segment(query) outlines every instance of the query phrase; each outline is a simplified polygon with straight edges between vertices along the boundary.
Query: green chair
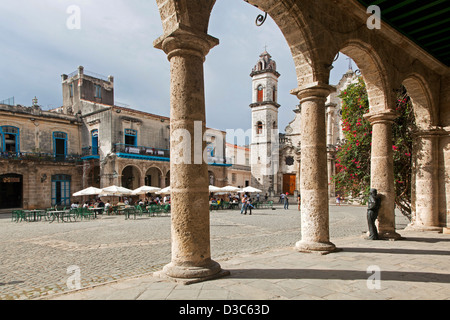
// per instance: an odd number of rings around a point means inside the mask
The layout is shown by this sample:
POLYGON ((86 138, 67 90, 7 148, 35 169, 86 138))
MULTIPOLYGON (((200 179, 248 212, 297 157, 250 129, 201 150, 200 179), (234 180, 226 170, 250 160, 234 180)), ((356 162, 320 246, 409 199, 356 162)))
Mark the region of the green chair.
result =
POLYGON ((138 216, 142 216, 144 214, 144 210, 141 205, 136 205, 135 207, 135 211, 138 216))
POLYGON ((91 218, 93 214, 88 208, 77 208, 77 212, 78 216, 81 220, 86 219, 91 219, 91 218))
POLYGON ((171 208, 170 204, 165 204, 167 205, 163 205, 162 210, 164 213, 169 214, 170 214, 171 208))
POLYGON ((76 221, 79 216, 78 210, 73 208, 68 211, 70 212, 65 213, 64 216, 66 218, 70 221, 76 221))
POLYGON ((153 213, 153 216, 160 215, 162 213, 162 209, 160 205, 151 205, 149 210, 152 215, 153 213))
POLYGON ((22 221, 25 217, 24 212, 21 210, 13 210, 12 213, 12 219, 11 221, 17 222, 22 221))
POLYGON ((37 217, 39 221, 42 221, 42 218, 43 216, 46 220, 47 216, 46 211, 44 210, 39 210, 37 213, 37 217))
POLYGON ((125 208, 124 211, 125 220, 131 219, 129 218, 131 217, 129 216, 134 215, 134 219, 136 219, 136 215, 138 214, 138 210, 134 207, 127 207, 129 208, 125 208))

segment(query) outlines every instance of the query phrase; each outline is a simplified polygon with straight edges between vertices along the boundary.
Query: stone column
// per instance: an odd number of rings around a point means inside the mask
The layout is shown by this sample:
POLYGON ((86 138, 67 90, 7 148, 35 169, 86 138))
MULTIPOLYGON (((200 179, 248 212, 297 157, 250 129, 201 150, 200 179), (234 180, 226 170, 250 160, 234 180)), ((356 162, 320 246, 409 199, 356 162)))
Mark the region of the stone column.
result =
POLYGON ((440 131, 436 130, 420 131, 414 136, 413 153, 413 173, 414 177, 412 212, 412 221, 408 228, 409 229, 428 231, 442 231, 439 222, 439 200, 436 195, 439 193, 438 178, 438 147, 440 131))
POLYGON ((185 283, 190 283, 215 278, 225 274, 219 264, 211 259, 210 246, 210 235, 208 175, 208 167, 203 158, 203 151, 206 147, 206 142, 202 140, 205 129, 205 108, 203 64, 206 56, 210 49, 218 44, 218 40, 205 34, 179 28, 171 34, 162 37, 155 42, 155 47, 163 50, 168 56, 171 68, 171 95, 170 134, 171 161, 170 165, 171 209, 172 261, 156 275, 185 283))
POLYGON ((400 239, 401 237, 395 230, 395 200, 394 173, 392 140, 392 125, 398 114, 391 110, 384 110, 378 112, 366 114, 364 117, 371 123, 372 127, 371 171, 371 188, 375 188, 382 199, 381 206, 378 215, 378 231, 380 238, 389 239, 400 239))
POLYGON ((296 95, 300 100, 302 122, 301 135, 301 163, 300 170, 301 178, 300 183, 301 199, 302 203, 301 208, 301 230, 302 240, 296 243, 296 249, 302 252, 313 252, 328 253, 336 250, 335 245, 329 241, 329 213, 328 190, 327 158, 325 110, 325 104, 327 96, 335 89, 327 84, 319 83, 315 83, 308 86, 295 89, 291 93, 296 95))

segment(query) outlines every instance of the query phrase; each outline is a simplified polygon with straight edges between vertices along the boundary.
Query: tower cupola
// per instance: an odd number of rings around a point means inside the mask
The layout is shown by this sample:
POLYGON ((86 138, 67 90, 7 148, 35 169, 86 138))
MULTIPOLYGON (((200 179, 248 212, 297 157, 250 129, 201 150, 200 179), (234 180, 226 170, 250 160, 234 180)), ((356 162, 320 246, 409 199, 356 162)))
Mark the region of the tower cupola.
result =
POLYGON ((276 71, 276 63, 272 58, 270 54, 266 51, 264 51, 260 56, 260 57, 257 63, 252 70, 252 73, 249 75, 252 77, 259 74, 264 73, 270 72, 274 74, 278 77, 281 75, 276 71))

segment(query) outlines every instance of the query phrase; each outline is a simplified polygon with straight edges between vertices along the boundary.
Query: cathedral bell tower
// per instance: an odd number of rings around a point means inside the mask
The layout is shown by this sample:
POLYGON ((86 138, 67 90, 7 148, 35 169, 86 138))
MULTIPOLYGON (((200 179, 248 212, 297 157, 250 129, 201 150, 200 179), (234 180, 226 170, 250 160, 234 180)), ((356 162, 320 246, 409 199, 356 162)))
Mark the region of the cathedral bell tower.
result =
POLYGON ((264 195, 274 196, 277 192, 277 179, 279 155, 278 110, 280 106, 277 102, 278 88, 278 79, 280 75, 276 70, 276 64, 268 52, 264 51, 260 56, 260 58, 250 74, 252 78, 252 102, 250 105, 252 112, 252 127, 251 160, 252 186, 262 190, 264 195))

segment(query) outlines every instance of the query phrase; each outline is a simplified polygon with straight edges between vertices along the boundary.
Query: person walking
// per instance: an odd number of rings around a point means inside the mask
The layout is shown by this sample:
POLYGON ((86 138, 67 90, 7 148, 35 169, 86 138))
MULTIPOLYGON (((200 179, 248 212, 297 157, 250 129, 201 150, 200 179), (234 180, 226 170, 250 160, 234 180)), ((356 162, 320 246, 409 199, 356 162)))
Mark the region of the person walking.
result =
POLYGON ((246 201, 245 213, 243 214, 247 214, 247 209, 249 209, 250 210, 249 215, 252 215, 252 208, 254 208, 254 207, 251 202, 252 202, 249 196, 246 201))
POLYGON ((339 194, 337 194, 336 199, 336 203, 339 207, 340 206, 340 202, 341 198, 339 194))
POLYGON ((301 203, 301 197, 299 193, 297 198, 298 204, 298 211, 300 211, 301 203))
POLYGON ((246 196, 244 193, 242 196, 241 203, 242 205, 241 210, 241 214, 243 214, 243 213, 246 208, 246 196))
POLYGON ((287 192, 284 198, 284 208, 285 210, 288 209, 289 205, 289 200, 288 195, 289 195, 287 192))

